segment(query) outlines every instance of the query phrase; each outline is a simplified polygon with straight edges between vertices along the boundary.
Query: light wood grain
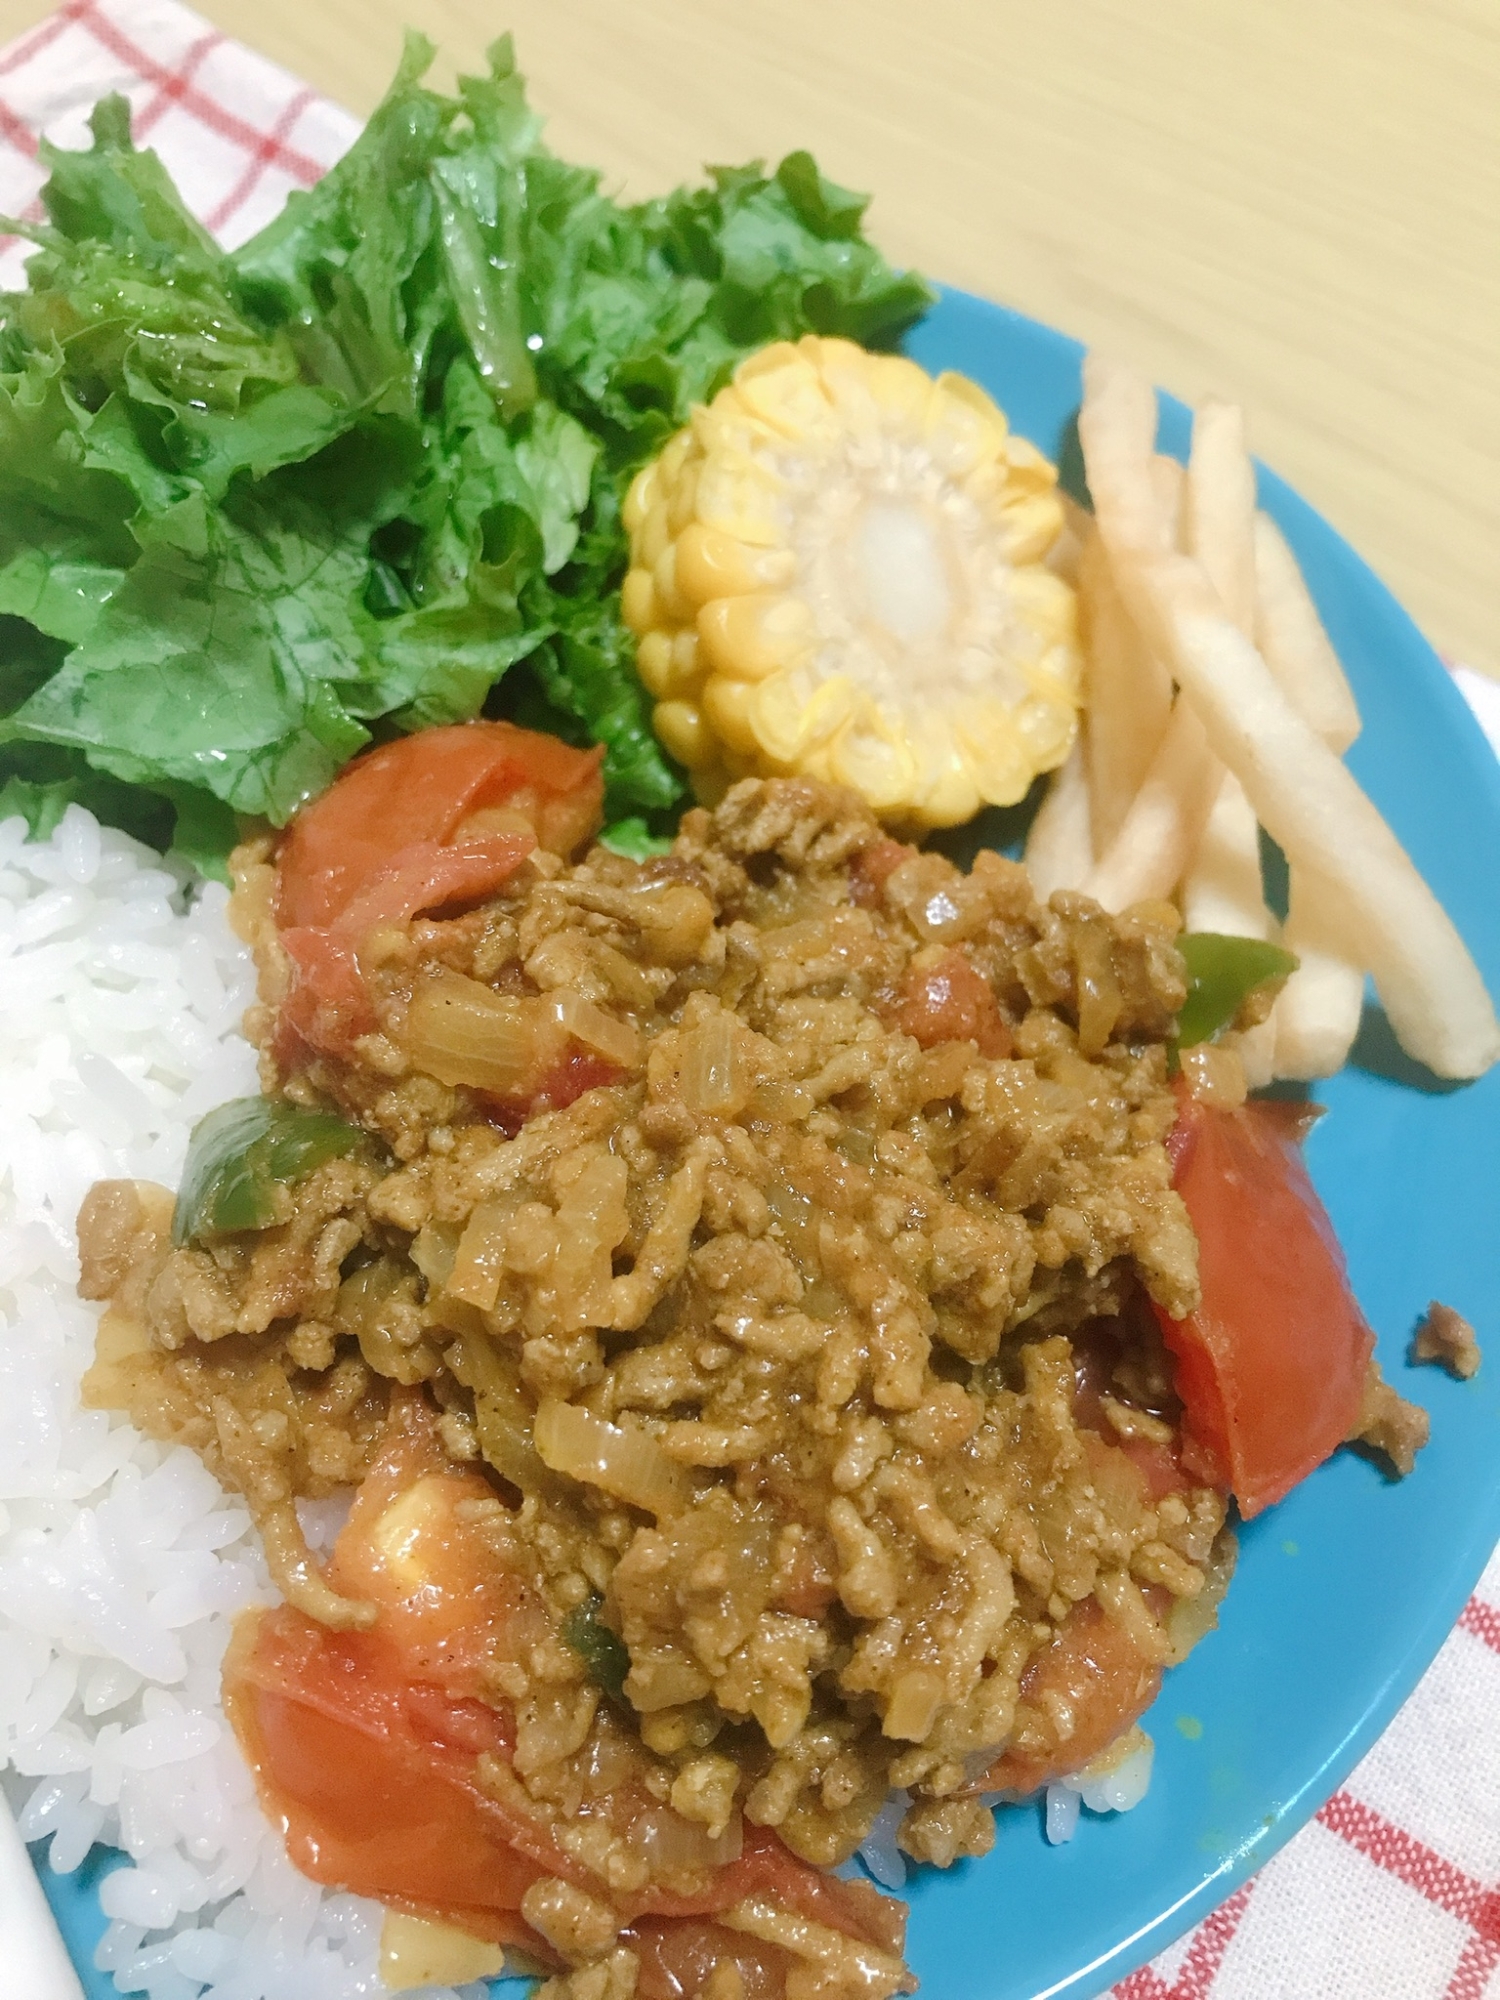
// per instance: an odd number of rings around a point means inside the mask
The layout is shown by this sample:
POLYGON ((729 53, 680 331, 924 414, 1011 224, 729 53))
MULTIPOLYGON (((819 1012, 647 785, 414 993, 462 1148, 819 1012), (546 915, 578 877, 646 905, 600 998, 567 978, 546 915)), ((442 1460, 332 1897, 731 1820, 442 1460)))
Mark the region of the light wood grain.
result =
MULTIPOLYGON (((1444 650, 1500 676, 1500 7, 1492 0, 920 0, 513 0, 504 11, 462 0, 205 0, 200 10, 358 111, 371 107, 395 63, 401 22, 414 18, 445 50, 439 76, 479 60, 486 40, 508 25, 557 149, 596 164, 631 194, 653 192, 692 173, 700 163, 812 147, 832 176, 876 191, 871 225, 891 256, 1011 304, 1128 357, 1183 396, 1223 392, 1248 407, 1253 444, 1352 540, 1444 650)), ((45 9, 0 0, 0 36, 17 32, 45 9)))

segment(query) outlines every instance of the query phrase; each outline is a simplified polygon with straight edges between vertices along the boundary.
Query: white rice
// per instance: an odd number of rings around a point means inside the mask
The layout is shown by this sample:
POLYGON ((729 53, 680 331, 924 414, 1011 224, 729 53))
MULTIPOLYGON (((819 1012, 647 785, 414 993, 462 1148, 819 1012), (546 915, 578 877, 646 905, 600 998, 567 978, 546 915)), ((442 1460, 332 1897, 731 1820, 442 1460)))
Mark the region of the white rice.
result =
POLYGON ((293 1871, 255 1801, 249 1775, 219 1709, 219 1669, 234 1613, 273 1594, 246 1512, 185 1449, 164 1450, 115 1417, 80 1410, 77 1383, 91 1359, 97 1310, 77 1301, 74 1219, 85 1191, 98 1177, 141 1176, 175 1186, 193 1122, 214 1104, 256 1089, 254 1058, 238 1027, 253 986, 248 955, 225 923, 226 892, 212 884, 194 896, 159 857, 72 807, 49 842, 28 842, 23 820, 0 822, 0 1773, 23 1835, 40 1864, 68 1874, 102 1841, 129 1857, 99 1892, 109 1923, 97 1960, 121 1992, 167 2000, 376 2000, 380 1911, 372 1902, 320 1890, 293 1871))
POLYGON ((1077 1829, 1081 1805, 1098 1814, 1126 1812, 1138 1805, 1149 1789, 1154 1759, 1154 1741, 1138 1726, 1133 1727, 1082 1770, 1046 1786, 1044 1808, 1044 1832, 1050 1844, 1062 1844, 1072 1839, 1077 1829))

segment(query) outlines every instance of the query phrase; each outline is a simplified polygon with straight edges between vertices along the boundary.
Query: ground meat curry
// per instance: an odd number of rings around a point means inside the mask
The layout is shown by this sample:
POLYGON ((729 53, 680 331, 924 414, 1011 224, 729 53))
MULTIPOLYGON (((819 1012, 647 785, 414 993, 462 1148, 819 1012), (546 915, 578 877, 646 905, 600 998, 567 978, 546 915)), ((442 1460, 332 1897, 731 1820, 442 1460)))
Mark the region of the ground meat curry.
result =
POLYGON ((172 1241, 173 1197, 132 1183, 96 1188, 83 1215, 84 1291, 111 1300, 88 1393, 157 1436, 186 1442, 254 1508, 289 1607, 350 1644, 379 1620, 346 1559, 324 1572, 307 1552, 294 1503, 356 1484, 420 1429, 425 1466, 527 1607, 528 1648, 493 1623, 471 1687, 505 1725, 474 1765, 481 1790, 551 1843, 504 1935, 545 1966, 588 1967, 600 1992, 891 1993, 903 1983, 898 1939, 758 1891, 719 1911, 712 1989, 653 1972, 652 1913, 767 1841, 822 1870, 852 1855, 894 1789, 910 1794, 900 1845, 942 1866, 992 1844, 991 1793, 1021 1793, 1107 1748, 1207 1624, 1232 1562, 1224 1493, 1183 1471, 1171 1371, 1151 1305, 1180 1320, 1198 1304, 1196 1243, 1163 1145, 1176 1116, 1166 1048, 1185 989, 1169 906, 1109 916, 1081 896, 1039 905, 1020 866, 982 852, 970 872, 891 840, 852 796, 804 782, 748 780, 685 820, 671 853, 637 863, 597 845, 570 862, 488 814, 484 840, 511 844, 490 888, 369 925, 359 942, 360 1018, 294 1006, 301 962, 277 919, 277 851, 267 840, 239 852, 235 911, 261 966, 261 1003, 250 1019, 270 1096, 348 1120, 360 1141, 267 1193, 261 1225, 172 1241))

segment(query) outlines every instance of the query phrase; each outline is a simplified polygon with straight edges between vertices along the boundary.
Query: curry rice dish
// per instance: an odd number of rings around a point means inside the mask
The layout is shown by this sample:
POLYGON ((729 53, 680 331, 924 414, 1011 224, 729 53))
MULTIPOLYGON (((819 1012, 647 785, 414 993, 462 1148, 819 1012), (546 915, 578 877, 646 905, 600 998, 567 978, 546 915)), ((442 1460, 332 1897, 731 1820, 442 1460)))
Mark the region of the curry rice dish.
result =
MULTIPOLYGON (((252 1759, 277 1647, 346 1648, 377 1623, 416 1645, 430 1680, 479 1710, 462 1781, 527 1836, 531 1859, 511 1912, 387 1893, 555 1966, 598 1967, 600 1994, 690 1990, 650 1971, 672 1916, 696 1910, 705 1993, 883 1994, 905 1989, 898 1905, 822 1875, 837 1910, 751 1864, 774 1850, 826 1870, 855 1853, 894 1789, 909 1794, 899 1846, 942 1867, 992 1845, 994 1794, 1021 1795, 1105 1752, 1210 1623, 1234 1561, 1224 1494, 1183 1472, 1172 1378, 1149 1301, 1182 1318, 1197 1305, 1197 1245, 1163 1145, 1177 1115, 1166 1049, 1186 989, 1168 905, 1110 916, 1079 895, 1038 904, 1022 867, 983 851, 970 873, 892 840, 853 796, 808 782, 744 780, 712 811, 691 811, 669 856, 637 863, 595 845, 576 865, 519 837, 500 885, 474 905, 376 929, 360 951, 369 1018, 288 1032, 292 979, 270 842, 239 851, 235 912, 258 957, 261 1003, 249 1019, 268 1093, 351 1120, 362 1137, 272 1196, 271 1224, 172 1243, 173 1196, 138 1182, 99 1185, 81 1217, 85 1293, 113 1300, 86 1393, 160 1438, 184 1441, 251 1504, 288 1607, 244 1623, 225 1696, 252 1759), (328 1570, 310 1558, 293 1504, 369 1479, 328 1570)), ((309 1873, 339 1872, 336 1840, 304 1837, 264 1754, 257 1775, 309 1873)))

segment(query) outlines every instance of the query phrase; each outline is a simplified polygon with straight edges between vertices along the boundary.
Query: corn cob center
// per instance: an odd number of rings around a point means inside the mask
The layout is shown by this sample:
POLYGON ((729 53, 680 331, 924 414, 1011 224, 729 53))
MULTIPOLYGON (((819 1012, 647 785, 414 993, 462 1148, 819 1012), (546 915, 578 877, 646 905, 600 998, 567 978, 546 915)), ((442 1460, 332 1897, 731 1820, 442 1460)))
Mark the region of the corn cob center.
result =
POLYGON ((1012 572, 976 503, 919 450, 882 438, 856 441, 825 456, 766 454, 786 493, 786 542, 796 564, 786 595, 807 605, 812 629, 806 665, 822 681, 845 674, 888 712, 908 715, 954 696, 989 695, 1011 704, 1023 702, 1031 684, 1018 664, 1031 649, 1011 591, 1012 572))

